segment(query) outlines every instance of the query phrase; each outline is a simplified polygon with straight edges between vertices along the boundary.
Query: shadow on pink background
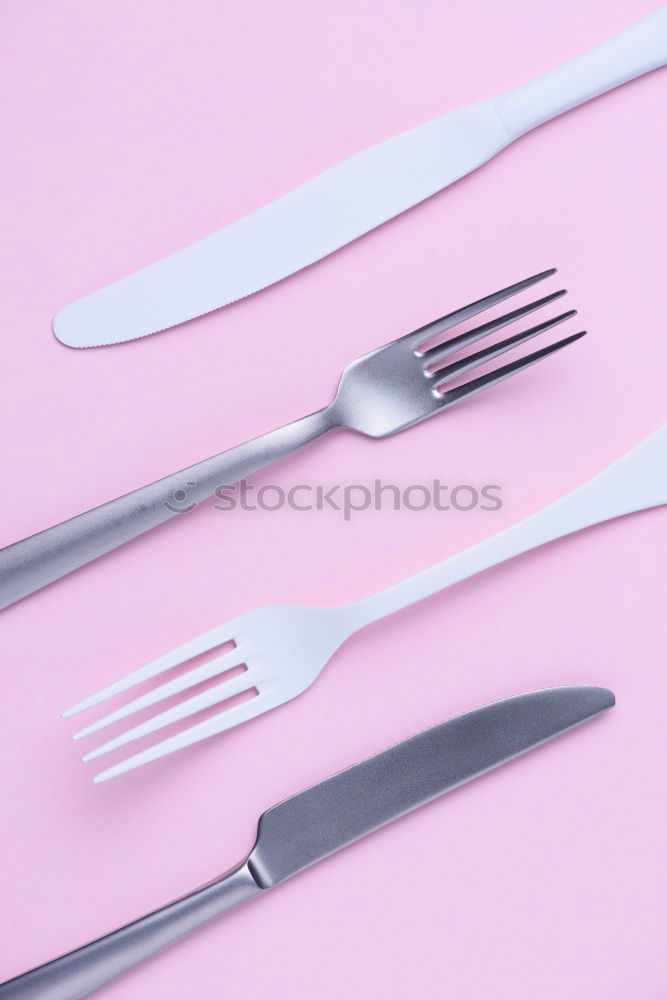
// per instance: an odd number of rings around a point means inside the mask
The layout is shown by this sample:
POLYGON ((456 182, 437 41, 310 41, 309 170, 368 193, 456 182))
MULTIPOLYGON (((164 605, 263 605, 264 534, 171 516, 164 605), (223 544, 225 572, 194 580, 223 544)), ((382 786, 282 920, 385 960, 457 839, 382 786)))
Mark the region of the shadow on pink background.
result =
POLYGON ((445 557, 534 511, 600 470, 665 421, 664 256, 665 76, 657 71, 524 137, 474 175, 324 261, 260 294, 182 328, 119 347, 76 353, 56 343, 49 320, 61 305, 228 223, 349 154, 448 110, 499 93, 582 51, 652 9, 650 2, 462 3, 192 2, 186 5, 56 0, 49 5, 5 3, 0 32, 4 147, 0 363, 3 371, 1 537, 3 545, 325 404, 348 360, 490 291, 549 266, 560 268, 543 293, 564 285, 589 337, 548 363, 444 416, 382 443, 340 433, 256 477, 277 483, 498 483, 504 500, 501 512, 366 512, 346 522, 336 513, 223 514, 205 506, 3 612, 1 979, 17 974, 182 894, 233 864, 251 848, 258 813, 284 796, 447 716, 522 690, 565 683, 601 684, 616 690, 615 712, 380 832, 209 928, 105 990, 115 998, 389 997, 656 1000, 665 996, 664 970, 665 550, 664 511, 653 511, 591 530, 473 579, 353 639, 305 696, 246 726, 107 785, 94 786, 61 713, 69 704, 199 632, 262 603, 332 604, 353 600, 445 557))

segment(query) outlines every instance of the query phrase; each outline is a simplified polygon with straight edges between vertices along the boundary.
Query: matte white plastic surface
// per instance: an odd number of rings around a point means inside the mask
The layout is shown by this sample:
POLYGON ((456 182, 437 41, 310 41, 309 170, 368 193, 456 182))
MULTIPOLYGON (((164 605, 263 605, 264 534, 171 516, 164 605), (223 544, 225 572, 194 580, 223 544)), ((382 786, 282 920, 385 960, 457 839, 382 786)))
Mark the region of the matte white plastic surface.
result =
POLYGON ((667 503, 667 423, 622 458, 595 477, 554 503, 522 521, 444 561, 357 604, 363 623, 384 617, 488 568, 553 540, 616 517, 667 503))
POLYGON ((249 295, 309 265, 411 207, 481 165, 510 141, 489 101, 456 111, 374 146, 321 173, 294 190, 214 234, 59 311, 52 326, 60 342, 72 347, 96 346, 131 340, 175 325, 249 295))
POLYGON ((256 696, 210 717, 121 761, 96 776, 95 781, 103 781, 182 748, 222 732, 290 700, 307 689, 342 643, 359 629, 488 568, 555 539, 609 519, 667 503, 667 423, 613 465, 554 504, 474 546, 372 596, 350 605, 333 608, 271 606, 258 608, 205 633, 89 697, 64 714, 71 717, 222 644, 234 640, 235 648, 144 693, 76 734, 75 739, 82 738, 243 664, 245 672, 196 694, 147 719, 86 754, 84 761, 96 758, 249 689, 256 689, 256 696))
POLYGON ((71 347, 97 346, 131 340, 181 323, 249 295, 313 263, 471 172, 525 131, 585 101, 667 62, 667 7, 663 7, 641 21, 571 62, 498 98, 454 111, 357 154, 262 208, 202 240, 60 310, 52 324, 58 340, 71 347))
POLYGON ((622 32, 603 42, 582 55, 547 73, 493 100, 493 104, 509 135, 513 139, 542 123, 635 78, 667 64, 667 4, 622 32))

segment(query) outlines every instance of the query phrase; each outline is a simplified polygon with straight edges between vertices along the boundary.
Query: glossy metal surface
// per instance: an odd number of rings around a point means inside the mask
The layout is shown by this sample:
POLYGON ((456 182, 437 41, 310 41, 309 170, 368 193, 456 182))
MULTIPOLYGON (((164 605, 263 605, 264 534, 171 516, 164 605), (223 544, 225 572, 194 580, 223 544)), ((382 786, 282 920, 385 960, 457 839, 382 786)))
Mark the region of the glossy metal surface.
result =
POLYGON ((484 706, 438 725, 400 743, 324 781, 274 807, 260 817, 258 840, 247 861, 259 884, 269 888, 332 853, 439 796, 504 763, 614 705, 614 695, 606 689, 591 687, 562 687, 528 693, 484 706))
POLYGON ((482 707, 429 729, 284 801, 261 815, 256 843, 247 861, 215 881, 117 931, 0 986, 0 1000, 79 1000, 235 905, 249 899, 378 828, 613 706, 614 693, 597 687, 563 687, 528 693, 482 707))
MULTIPOLYGON (((232 485, 335 428, 345 428, 377 438, 393 434, 507 378, 583 335, 577 334, 456 388, 441 392, 438 388, 455 376, 450 370, 439 375, 431 370, 441 359, 560 297, 562 290, 440 345, 436 352, 419 353, 419 345, 554 273, 552 269, 508 287, 444 317, 353 362, 343 373, 335 400, 326 408, 88 511, 0 550, 0 610, 214 495, 217 488, 232 485)), ((499 355, 574 315, 572 309, 480 353, 468 369, 499 355)))
POLYGON ((114 979, 232 907, 258 894, 261 890, 245 863, 216 880, 134 922, 59 958, 45 964, 0 986, 0 1000, 80 1000, 114 979))

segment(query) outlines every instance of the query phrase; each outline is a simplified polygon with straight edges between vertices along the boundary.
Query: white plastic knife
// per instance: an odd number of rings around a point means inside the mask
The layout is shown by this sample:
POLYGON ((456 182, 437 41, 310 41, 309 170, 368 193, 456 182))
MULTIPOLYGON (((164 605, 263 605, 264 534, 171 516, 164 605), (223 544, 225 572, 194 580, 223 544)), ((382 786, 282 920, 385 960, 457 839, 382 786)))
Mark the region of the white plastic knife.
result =
POLYGON ((63 308, 54 318, 53 331, 62 343, 72 347, 102 346, 132 340, 177 325, 258 291, 320 259, 423 200, 480 166, 519 136, 542 123, 613 88, 667 63, 667 4, 624 31, 560 67, 497 98, 456 110, 368 149, 327 170, 282 197, 200 241, 63 308))

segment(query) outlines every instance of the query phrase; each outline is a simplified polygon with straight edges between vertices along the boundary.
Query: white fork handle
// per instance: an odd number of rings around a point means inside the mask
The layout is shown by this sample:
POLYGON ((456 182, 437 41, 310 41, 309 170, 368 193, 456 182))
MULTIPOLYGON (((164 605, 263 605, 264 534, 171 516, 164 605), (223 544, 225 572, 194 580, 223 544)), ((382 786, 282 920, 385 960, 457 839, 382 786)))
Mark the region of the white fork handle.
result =
POLYGON ((667 423, 623 457, 599 474, 559 500, 531 516, 477 544, 395 585, 350 606, 353 620, 358 628, 389 615, 484 570, 555 539, 619 516, 667 503, 667 423))
POLYGON ((667 63, 667 5, 663 5, 633 25, 581 55, 532 81, 518 87, 493 100, 492 105, 513 140, 538 125, 611 89, 667 63))

